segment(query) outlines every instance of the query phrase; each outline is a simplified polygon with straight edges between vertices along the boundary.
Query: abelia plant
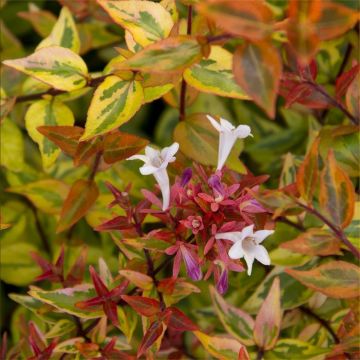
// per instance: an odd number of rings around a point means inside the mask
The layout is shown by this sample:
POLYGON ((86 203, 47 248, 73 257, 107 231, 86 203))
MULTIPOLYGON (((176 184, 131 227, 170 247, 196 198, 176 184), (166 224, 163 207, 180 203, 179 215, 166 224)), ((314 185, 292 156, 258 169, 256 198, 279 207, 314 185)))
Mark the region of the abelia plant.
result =
POLYGON ((360 66, 358 62, 359 8, 355 1, 329 0, 160 0, 104 0, 4 1, 0 1, 3 14, 1 45, 1 245, 2 325, 1 359, 67 360, 74 359, 119 359, 324 360, 359 359, 359 173, 359 90, 360 66))

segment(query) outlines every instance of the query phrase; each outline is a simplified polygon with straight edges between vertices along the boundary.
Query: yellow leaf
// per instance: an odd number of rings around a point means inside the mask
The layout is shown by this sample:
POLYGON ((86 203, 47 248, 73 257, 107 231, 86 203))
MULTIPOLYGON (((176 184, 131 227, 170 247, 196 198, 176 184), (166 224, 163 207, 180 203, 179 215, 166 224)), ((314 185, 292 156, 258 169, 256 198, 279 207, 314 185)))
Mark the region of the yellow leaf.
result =
POLYGON ((169 35, 174 23, 170 13, 160 4, 150 1, 141 1, 137 0, 129 1, 118 1, 98 0, 99 4, 104 8, 113 19, 117 23, 123 27, 131 33, 136 43, 142 46, 145 46, 165 38, 169 35))
POLYGON ((63 125, 72 126, 74 123, 74 117, 72 111, 64 104, 54 99, 49 100, 40 100, 32 104, 27 111, 25 118, 25 122, 26 128, 30 136, 39 146, 44 167, 47 168, 55 162, 61 151, 56 145, 37 130, 38 126, 56 126, 63 125))
POLYGON ((184 75, 186 82, 198 90, 204 92, 212 93, 217 95, 241 99, 249 99, 249 97, 235 81, 232 71, 232 67, 233 55, 225 49, 219 46, 212 46, 210 54, 207 59, 203 59, 198 63, 194 65, 190 68, 185 70, 184 75))
POLYGON ((123 80, 116 76, 109 76, 104 81, 97 89, 91 102, 88 112, 84 136, 80 140, 87 140, 98 135, 108 132, 118 127, 127 121, 131 119, 134 114, 138 111, 142 104, 144 98, 143 89, 139 81, 133 81, 123 80))
POLYGON ((86 87, 88 74, 87 67, 82 58, 72 51, 63 47, 55 46, 50 46, 45 48, 40 49, 34 53, 24 58, 3 61, 4 64, 46 83, 59 90, 71 91, 86 87))
POLYGON ((63 7, 61 11, 58 19, 51 32, 49 36, 40 42, 41 43, 37 46, 37 50, 45 47, 57 45, 71 50, 76 53, 79 53, 80 47, 80 40, 73 17, 71 13, 67 7, 63 7))

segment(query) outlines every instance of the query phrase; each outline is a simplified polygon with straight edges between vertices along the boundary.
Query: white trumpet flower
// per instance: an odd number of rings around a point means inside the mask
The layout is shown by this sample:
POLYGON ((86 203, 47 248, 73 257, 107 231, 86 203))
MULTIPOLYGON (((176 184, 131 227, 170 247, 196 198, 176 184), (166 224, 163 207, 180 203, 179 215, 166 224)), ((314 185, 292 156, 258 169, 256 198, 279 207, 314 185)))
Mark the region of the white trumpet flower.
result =
POLYGON ((167 167, 169 163, 175 161, 176 159, 174 156, 179 148, 179 144, 175 142, 171 146, 163 148, 162 150, 157 150, 149 146, 146 146, 145 151, 145 155, 133 155, 126 160, 142 160, 144 164, 139 170, 142 175, 150 175, 152 174, 155 178, 160 188, 162 194, 163 202, 162 210, 165 211, 169 207, 170 199, 170 189, 169 178, 167 172, 167 167))
POLYGON ((215 235, 215 238, 218 239, 230 240, 234 243, 230 249, 228 254, 230 258, 235 259, 239 259, 243 257, 247 263, 248 271, 247 270, 248 275, 251 275, 254 259, 256 259, 261 263, 265 265, 270 265, 270 258, 267 251, 265 247, 259 244, 262 242, 270 235, 275 231, 271 230, 260 230, 253 233, 254 224, 246 227, 240 232, 237 231, 233 232, 219 233, 215 235))
POLYGON ((242 139, 247 137, 252 136, 250 127, 246 125, 240 125, 236 128, 228 121, 220 117, 220 123, 213 118, 209 115, 206 116, 216 130, 220 133, 219 139, 218 160, 217 170, 221 170, 225 163, 237 139, 242 139))

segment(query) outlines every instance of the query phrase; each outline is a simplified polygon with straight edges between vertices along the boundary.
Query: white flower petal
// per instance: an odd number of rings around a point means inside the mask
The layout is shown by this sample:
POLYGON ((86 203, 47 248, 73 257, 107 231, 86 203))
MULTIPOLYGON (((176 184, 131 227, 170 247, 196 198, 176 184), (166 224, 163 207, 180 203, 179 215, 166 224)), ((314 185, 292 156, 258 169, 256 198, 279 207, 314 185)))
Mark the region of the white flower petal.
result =
POLYGON ((216 130, 220 132, 221 131, 221 127, 219 123, 212 117, 209 115, 207 115, 207 117, 210 122, 216 130))
POLYGON ((236 139, 236 137, 233 132, 223 131, 220 132, 219 144, 218 157, 218 161, 217 170, 221 170, 225 163, 235 143, 236 139))
POLYGON ((260 245, 258 245, 257 247, 256 245, 255 257, 259 262, 265 265, 270 265, 271 261, 268 253, 264 246, 260 245))
POLYGON ((140 167, 140 169, 139 169, 141 174, 143 175, 147 175, 154 174, 157 170, 158 172, 158 168, 154 167, 155 166, 145 164, 144 166, 140 167))
POLYGON ((166 169, 159 169, 153 174, 156 180, 159 185, 162 195, 163 201, 163 205, 162 210, 164 211, 169 207, 170 199, 170 191, 169 178, 166 169))
POLYGON ((244 228, 243 228, 241 232, 244 239, 248 237, 253 237, 253 232, 254 224, 248 226, 244 228))
POLYGON ((247 273, 250 277, 252 270, 252 268, 254 260, 254 256, 246 253, 244 254, 244 258, 246 262, 248 269, 247 268, 247 273))
POLYGON ((215 235, 215 238, 218 239, 228 240, 234 242, 241 242, 242 238, 242 233, 240 232, 227 232, 225 233, 219 233, 215 235))
POLYGON ((171 146, 163 148, 161 151, 161 156, 163 160, 164 163, 168 163, 172 160, 179 149, 179 144, 176 142, 171 145, 171 146))
POLYGON ((131 156, 125 160, 141 160, 145 162, 146 164, 149 160, 148 157, 144 155, 135 155, 131 156))
POLYGON ((229 121, 223 118, 220 118, 220 122, 222 130, 224 131, 228 131, 230 132, 234 130, 235 128, 229 121))
POLYGON ((269 236, 274 233, 274 230, 259 230, 254 233, 253 236, 258 244, 260 244, 263 240, 269 236))
POLYGON ((159 158, 160 154, 160 151, 149 146, 146 146, 145 148, 145 152, 146 156, 150 159, 151 162, 154 158, 159 158))
POLYGON ((248 136, 252 136, 251 132, 251 128, 249 126, 245 125, 240 125, 236 128, 235 132, 237 137, 238 138, 242 139, 248 137, 248 136))
POLYGON ((231 247, 228 253, 229 257, 232 259, 239 259, 243 257, 244 255, 243 249, 242 246, 242 241, 236 241, 231 247))

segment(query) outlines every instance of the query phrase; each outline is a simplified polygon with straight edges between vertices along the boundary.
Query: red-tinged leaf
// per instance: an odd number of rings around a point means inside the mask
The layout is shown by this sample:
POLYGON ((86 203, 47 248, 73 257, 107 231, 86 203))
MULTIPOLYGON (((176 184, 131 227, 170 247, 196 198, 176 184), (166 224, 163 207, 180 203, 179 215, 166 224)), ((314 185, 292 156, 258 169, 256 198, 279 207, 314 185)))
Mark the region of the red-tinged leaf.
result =
POLYGON ((129 224, 129 221, 127 217, 123 216, 118 216, 114 218, 103 223, 96 227, 95 231, 105 231, 120 230, 124 230, 133 228, 133 224, 129 224))
POLYGON ((347 71, 342 74, 336 80, 336 96, 339 100, 346 94, 347 90, 356 77, 357 75, 360 71, 360 64, 356 64, 356 65, 352 67, 349 71, 347 71))
POLYGON ((318 37, 322 40, 327 40, 332 39, 339 36, 343 34, 354 27, 360 17, 358 11, 350 9, 348 6, 342 5, 333 1, 329 1, 323 0, 320 5, 319 13, 314 16, 314 23, 318 37))
MULTIPOLYGON (((285 106, 287 108, 297 102, 300 102, 307 98, 312 94, 314 90, 313 89, 309 84, 303 83, 296 83, 295 85, 291 87, 285 96, 286 103, 285 106)), ((281 94, 284 91, 280 91, 281 94)))
POLYGON ((115 302, 111 301, 105 301, 103 305, 103 308, 105 313, 107 317, 112 323, 113 325, 118 326, 119 326, 119 322, 117 312, 117 305, 115 302))
POLYGON ((2 336, 2 339, 0 347, 0 359, 6 359, 7 349, 8 343, 7 332, 5 331, 2 336))
POLYGON ((138 358, 142 356, 158 338, 162 335, 163 329, 163 325, 160 321, 156 321, 152 323, 147 331, 144 336, 138 350, 137 355, 138 358))
POLYGON ((76 151, 79 141, 78 141, 82 135, 84 131, 84 129, 80 127, 74 126, 41 126, 37 128, 40 133, 56 144, 59 148, 67 154, 71 156, 75 156, 76 151))
POLYGON ((207 18, 215 22, 219 28, 223 29, 226 32, 246 38, 246 39, 257 40, 263 39, 271 33, 272 29, 272 25, 273 13, 263 0, 242 1, 212 0, 200 2, 196 9, 207 18))
POLYGON ((75 182, 72 186, 63 206, 58 224, 57 231, 58 233, 63 231, 69 228, 84 216, 97 199, 99 192, 96 184, 93 182, 81 179, 75 182))
POLYGON ((281 247, 295 252, 311 256, 320 256, 337 255, 341 254, 340 247, 341 249, 341 244, 339 240, 334 236, 325 230, 314 228, 315 229, 310 229, 303 233, 293 240, 282 243, 281 247))
POLYGON ((238 47, 234 54, 233 65, 234 76, 236 81, 255 102, 257 104, 264 109, 272 119, 275 115, 275 102, 279 87, 280 79, 282 72, 282 63, 281 58, 276 47, 268 42, 263 41, 255 43, 248 43, 238 47))
POLYGON ((169 307, 164 311, 164 315, 169 317, 167 322, 167 326, 172 329, 176 331, 194 331, 198 330, 198 328, 183 312, 178 309, 174 307, 169 307))
POLYGON ((351 83, 346 93, 346 104, 347 108, 352 115, 359 120, 360 118, 360 93, 359 89, 360 85, 360 72, 358 72, 355 78, 351 83))
POLYGON ((92 265, 91 267, 90 265, 89 269, 93 284, 98 295, 102 297, 106 297, 109 293, 109 291, 100 277, 96 272, 92 265))
POLYGON ((358 288, 360 280, 360 270, 358 266, 344 261, 332 261, 307 271, 302 271, 291 269, 286 269, 286 272, 306 286, 333 298, 343 299, 354 298, 359 296, 358 288))
POLYGON ((136 286, 144 290, 150 290, 153 286, 153 281, 151 277, 147 275, 137 271, 129 270, 121 270, 120 269, 119 274, 123 276, 136 286))
POLYGON ((350 224, 353 217, 355 206, 355 193, 353 185, 349 177, 346 173, 336 162, 333 151, 330 150, 324 168, 321 173, 320 182, 320 192, 319 199, 321 211, 325 216, 329 218, 334 224, 343 228, 347 227, 350 224))
POLYGON ((299 168, 296 176, 296 180, 297 188, 300 194, 307 202, 311 202, 317 184, 318 178, 318 156, 319 138, 317 138, 312 145, 312 146, 299 168))
POLYGON ((74 155, 74 165, 77 166, 84 164, 90 159, 98 152, 102 150, 102 143, 101 139, 98 137, 92 139, 88 141, 81 141, 78 145, 76 151, 74 155))
POLYGON ((280 331, 282 315, 280 295, 280 281, 278 277, 276 277, 273 282, 268 294, 260 309, 258 313, 255 321, 254 332, 254 339, 257 345, 261 348, 265 350, 272 349, 275 345, 280 331))
POLYGON ((81 283, 84 276, 87 254, 88 250, 87 247, 83 247, 78 257, 68 273, 66 280, 66 287, 72 287, 77 284, 81 283))
POLYGON ((194 334, 198 339, 204 347, 207 352, 212 356, 217 359, 222 360, 232 360, 237 359, 240 351, 243 346, 240 342, 234 339, 229 337, 219 336, 210 336, 204 333, 199 331, 195 331, 194 334))
POLYGON ((157 314, 161 311, 160 303, 157 300, 140 296, 134 296, 122 295, 121 298, 131 306, 135 311, 144 316, 149 317, 153 316, 157 314))
POLYGON ((238 356, 238 360, 251 360, 247 351, 245 347, 242 347, 239 352, 238 356))
POLYGON ((118 132, 107 135, 104 140, 104 151, 103 155, 106 163, 110 164, 114 163, 118 161, 124 160, 131 156, 140 152, 149 142, 148 140, 141 138, 137 136, 125 133, 118 132))

